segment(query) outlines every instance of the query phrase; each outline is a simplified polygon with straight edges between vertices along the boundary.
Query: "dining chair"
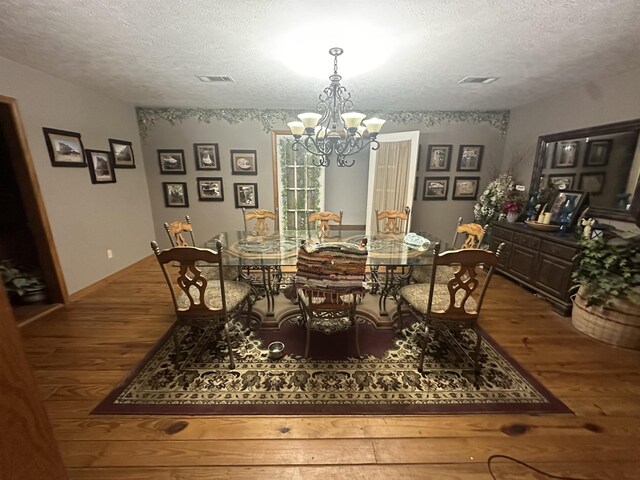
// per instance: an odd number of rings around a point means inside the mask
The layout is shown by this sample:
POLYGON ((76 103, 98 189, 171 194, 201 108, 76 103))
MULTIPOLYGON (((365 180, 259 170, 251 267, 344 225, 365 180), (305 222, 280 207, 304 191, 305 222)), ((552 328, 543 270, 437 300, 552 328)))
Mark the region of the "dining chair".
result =
POLYGON ((367 258, 366 238, 360 246, 341 242, 317 243, 306 242, 299 249, 297 262, 296 285, 297 298, 306 329, 305 357, 309 358, 311 331, 317 331, 327 334, 354 328, 356 351, 360 357, 358 322, 356 316, 356 308, 365 294, 364 277, 367 258))
MULTIPOLYGON (((482 226, 476 223, 463 223, 463 217, 459 217, 456 226, 451 246, 452 250, 456 249, 479 248, 482 244, 485 234, 488 229, 489 225, 482 226), (457 248, 459 240, 464 237, 464 242, 457 248)), ((417 283, 428 283, 431 275, 432 266, 418 266, 413 268, 411 275, 411 279, 417 283)), ((441 283, 447 281, 450 276, 443 268, 437 274, 436 282, 441 283)))
POLYGON ((387 210, 379 211, 379 209, 375 209, 376 217, 376 229, 377 233, 400 234, 407 234, 409 230, 410 207, 406 206, 404 210, 387 210))
POLYGON ((311 239, 312 229, 317 233, 319 239, 329 237, 331 229, 329 222, 334 222, 338 224, 337 227, 340 235, 342 226, 343 214, 343 210, 340 210, 339 214, 326 211, 314 212, 307 217, 307 228, 308 238, 311 239))
POLYGON ((482 337, 478 330, 478 321, 483 301, 495 268, 498 264, 498 258, 505 244, 500 245, 495 253, 488 250, 476 249, 461 249, 440 253, 440 246, 438 242, 434 247, 433 267, 429 283, 407 285, 399 290, 396 318, 402 329, 403 315, 402 308, 406 304, 410 313, 419 321, 425 325, 418 365, 418 371, 423 372, 424 357, 429 341, 430 331, 439 327, 472 329, 476 336, 473 354, 473 368, 476 382, 480 372, 481 366, 479 359, 482 337), (436 283, 437 270, 446 266, 452 274, 446 283, 436 283))
MULTIPOLYGON (((185 222, 178 220, 169 223, 165 222, 164 225, 165 230, 168 236, 172 247, 196 246, 191 219, 189 215, 185 215, 185 222), (186 241, 182 235, 188 233, 191 241, 191 245, 186 241)), ((239 271, 237 267, 225 267, 223 269, 226 280, 236 280, 239 275, 239 271)), ((205 266, 202 269, 204 275, 210 280, 214 280, 218 278, 218 269, 205 266)))
POLYGON ((177 220, 170 223, 165 222, 164 225, 165 230, 168 236, 172 247, 183 246, 189 245, 187 242, 182 235, 188 231, 191 241, 191 245, 195 247, 195 242, 192 227, 191 220, 189 215, 185 215, 185 222, 177 220))
POLYGON ((273 233, 277 233, 279 229, 279 222, 278 207, 273 212, 265 209, 252 209, 247 211, 245 208, 242 208, 242 212, 245 232, 260 236, 269 234, 270 232, 269 225, 267 224, 267 220, 273 220, 273 233), (255 223, 251 231, 249 228, 248 221, 251 221, 255 219, 255 223))
MULTIPOLYGON (((176 315, 176 326, 173 331, 173 338, 175 353, 174 362, 176 369, 180 370, 189 358, 185 358, 181 365, 182 350, 179 334, 182 326, 202 330, 214 328, 217 333, 223 332, 227 345, 230 369, 235 368, 229 325, 238 318, 241 312, 246 309, 246 316, 248 323, 251 318, 253 302, 251 286, 244 283, 225 280, 223 273, 223 265, 222 246, 220 242, 216 242, 216 251, 189 246, 175 247, 161 251, 154 240, 151 247, 158 261, 170 291, 176 315), (202 270, 202 263, 218 269, 218 280, 207 279, 202 270)), ((202 334, 197 334, 196 338, 201 338, 202 334)))
MULTIPOLYGON (((248 234, 258 236, 265 236, 270 234, 279 233, 279 211, 277 207, 272 211, 264 209, 248 209, 242 208, 242 213, 245 232, 248 234), (273 220, 273 231, 269 230, 268 220, 273 220), (251 229, 250 225, 250 221, 256 220, 251 229)), ((279 293, 282 277, 282 273, 280 267, 276 267, 270 268, 263 265, 246 265, 242 267, 244 280, 249 281, 255 288, 260 289, 265 293, 268 288, 273 295, 279 293)), ((263 296, 261 292, 260 296, 263 296)))

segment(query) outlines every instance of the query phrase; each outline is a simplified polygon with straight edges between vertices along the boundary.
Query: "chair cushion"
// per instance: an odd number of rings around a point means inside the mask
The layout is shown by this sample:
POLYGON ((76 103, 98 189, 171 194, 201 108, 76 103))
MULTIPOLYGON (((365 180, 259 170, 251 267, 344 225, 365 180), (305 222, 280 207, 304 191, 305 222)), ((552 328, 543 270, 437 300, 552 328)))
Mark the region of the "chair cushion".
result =
MULTIPOLYGON (((417 266, 412 269, 411 278, 417 283, 430 283, 431 280, 432 266, 417 266)), ((435 280, 437 284, 446 284, 453 277, 454 271, 453 267, 445 265, 437 267, 435 280)))
POLYGON ((310 328, 315 331, 318 331, 325 334, 330 334, 336 332, 347 330, 352 324, 350 317, 341 317, 339 318, 312 318, 310 328))
MULTIPOLYGON (((217 266, 213 267, 199 267, 204 278, 208 280, 219 280, 219 270, 217 266)), ((237 280, 239 275, 238 267, 232 266, 234 267, 223 267, 223 274, 225 281, 233 280, 237 280)))
MULTIPOLYGON (((427 311, 430 285, 429 283, 421 283, 406 286, 399 290, 400 296, 416 310, 424 315, 428 313, 427 311)), ((435 283, 434 289, 432 311, 443 311, 447 309, 450 302, 450 295, 446 284, 435 283)), ((467 299, 464 306, 467 314, 476 314, 476 301, 471 297, 467 299)))
MULTIPOLYGON (((247 284, 234 281, 224 281, 225 291, 225 297, 227 310, 230 311, 238 307, 247 297, 251 292, 251 287, 247 284)), ((220 282, 216 280, 209 280, 207 286, 205 293, 205 303, 209 308, 221 310, 222 306, 220 286, 220 282)), ((178 308, 183 309, 188 309, 190 305, 189 299, 183 291, 177 297, 178 308)))

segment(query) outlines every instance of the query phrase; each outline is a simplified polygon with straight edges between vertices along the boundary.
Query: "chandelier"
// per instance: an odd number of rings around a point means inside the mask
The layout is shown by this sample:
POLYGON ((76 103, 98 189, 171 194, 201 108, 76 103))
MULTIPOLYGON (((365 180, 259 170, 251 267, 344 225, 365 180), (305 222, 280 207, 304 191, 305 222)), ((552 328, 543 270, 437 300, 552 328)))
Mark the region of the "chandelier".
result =
POLYGON ((315 166, 321 166, 325 167, 329 165, 331 156, 335 155, 337 165, 341 167, 351 167, 355 162, 354 158, 346 159, 347 156, 355 154, 371 144, 371 150, 376 150, 380 147, 376 138, 385 120, 374 118, 365 119, 366 115, 350 111, 353 107, 351 95, 344 86, 340 84, 341 77, 338 73, 337 59, 343 52, 343 48, 330 48, 329 52, 334 58, 334 67, 333 74, 329 77, 331 84, 320 93, 317 107, 318 113, 309 112, 298 115, 299 121, 288 122, 288 125, 294 137, 292 148, 295 152, 301 147, 313 156, 312 161, 315 166))

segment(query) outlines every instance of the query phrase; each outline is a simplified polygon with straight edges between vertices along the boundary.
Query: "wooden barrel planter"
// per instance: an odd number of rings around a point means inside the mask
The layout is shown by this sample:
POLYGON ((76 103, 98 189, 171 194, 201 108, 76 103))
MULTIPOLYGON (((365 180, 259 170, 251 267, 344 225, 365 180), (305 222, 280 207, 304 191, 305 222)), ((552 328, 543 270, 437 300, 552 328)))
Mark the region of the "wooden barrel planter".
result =
POLYGON ((640 305, 623 299, 616 299, 609 305, 605 307, 597 306, 587 306, 587 292, 585 287, 581 286, 575 298, 572 313, 572 324, 579 331, 589 336, 610 344, 627 348, 640 349, 640 305))

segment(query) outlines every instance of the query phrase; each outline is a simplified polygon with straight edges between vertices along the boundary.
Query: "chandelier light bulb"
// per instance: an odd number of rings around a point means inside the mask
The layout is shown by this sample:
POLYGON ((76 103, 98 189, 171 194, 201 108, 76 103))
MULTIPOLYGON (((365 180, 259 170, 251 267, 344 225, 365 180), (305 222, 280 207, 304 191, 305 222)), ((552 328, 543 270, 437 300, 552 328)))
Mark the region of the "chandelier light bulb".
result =
POLYGON ((292 134, 299 137, 303 134, 305 129, 303 123, 299 121, 293 121, 286 124, 288 125, 290 129, 292 134))
POLYGON ((370 134, 376 134, 380 131, 382 127, 385 122, 385 120, 374 117, 363 121, 363 122, 370 134))
POLYGON ((367 116, 357 112, 348 112, 341 115, 341 117, 343 120, 346 128, 353 133, 357 130, 357 127, 361 124, 362 120, 367 116))
POLYGON ((306 112, 308 113, 303 113, 298 115, 298 117, 303 124, 305 129, 309 129, 313 130, 322 116, 321 114, 310 112, 306 112))

